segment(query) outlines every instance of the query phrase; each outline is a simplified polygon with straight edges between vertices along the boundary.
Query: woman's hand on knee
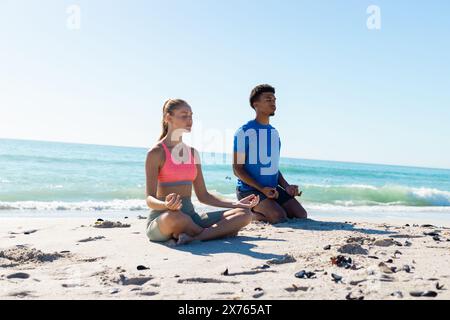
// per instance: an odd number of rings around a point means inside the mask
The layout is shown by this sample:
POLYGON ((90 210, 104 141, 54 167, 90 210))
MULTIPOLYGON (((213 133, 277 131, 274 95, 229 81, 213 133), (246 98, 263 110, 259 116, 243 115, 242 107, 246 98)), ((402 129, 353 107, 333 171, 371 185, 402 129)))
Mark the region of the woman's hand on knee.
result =
POLYGON ((168 210, 173 211, 177 211, 181 210, 182 206, 182 203, 181 196, 177 194, 173 193, 167 196, 165 200, 165 205, 168 210))
POLYGON ((246 209, 250 210, 257 206, 258 205, 260 201, 260 197, 252 194, 252 195, 249 196, 240 200, 240 201, 236 203, 236 206, 241 209, 246 209))

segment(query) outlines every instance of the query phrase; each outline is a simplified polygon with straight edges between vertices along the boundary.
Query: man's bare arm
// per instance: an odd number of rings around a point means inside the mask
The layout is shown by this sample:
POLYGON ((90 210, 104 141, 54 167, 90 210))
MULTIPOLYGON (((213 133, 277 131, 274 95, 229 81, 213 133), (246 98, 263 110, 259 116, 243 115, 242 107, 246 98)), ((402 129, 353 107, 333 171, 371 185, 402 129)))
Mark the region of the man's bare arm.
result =
POLYGON ((278 184, 282 187, 286 189, 290 184, 287 182, 281 172, 279 170, 279 173, 278 184))
POLYGON ((261 192, 265 188, 262 186, 253 179, 246 171, 244 167, 245 159, 245 154, 235 152, 234 154, 233 169, 234 174, 242 181, 246 184, 252 187, 261 192))

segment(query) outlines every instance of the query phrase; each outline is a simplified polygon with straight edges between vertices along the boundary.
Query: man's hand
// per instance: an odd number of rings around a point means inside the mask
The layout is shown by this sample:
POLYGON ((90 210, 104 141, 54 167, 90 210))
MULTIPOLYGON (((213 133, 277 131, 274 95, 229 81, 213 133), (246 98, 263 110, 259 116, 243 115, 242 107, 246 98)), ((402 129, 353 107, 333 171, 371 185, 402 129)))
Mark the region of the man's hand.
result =
POLYGON ((182 203, 181 196, 177 194, 173 193, 167 196, 165 200, 165 205, 168 210, 172 211, 176 211, 181 210, 182 206, 182 203))
POLYGON ((278 190, 277 192, 276 188, 265 187, 260 191, 269 199, 278 199, 279 195, 278 190))
POLYGON ((299 196, 302 194, 300 193, 299 192, 299 186, 295 185, 288 185, 285 190, 289 195, 293 197, 299 196))

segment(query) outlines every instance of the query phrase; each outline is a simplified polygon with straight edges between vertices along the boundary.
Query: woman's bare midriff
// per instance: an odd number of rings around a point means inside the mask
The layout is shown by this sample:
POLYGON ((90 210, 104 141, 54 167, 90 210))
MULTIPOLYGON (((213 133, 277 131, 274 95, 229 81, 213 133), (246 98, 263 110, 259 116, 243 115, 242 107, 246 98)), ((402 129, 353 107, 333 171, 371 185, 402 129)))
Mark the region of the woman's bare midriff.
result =
POLYGON ((174 193, 180 195, 180 197, 185 198, 190 198, 192 195, 192 185, 181 186, 171 187, 166 187, 160 186, 158 183, 157 193, 157 197, 159 200, 164 201, 166 197, 170 194, 174 193))

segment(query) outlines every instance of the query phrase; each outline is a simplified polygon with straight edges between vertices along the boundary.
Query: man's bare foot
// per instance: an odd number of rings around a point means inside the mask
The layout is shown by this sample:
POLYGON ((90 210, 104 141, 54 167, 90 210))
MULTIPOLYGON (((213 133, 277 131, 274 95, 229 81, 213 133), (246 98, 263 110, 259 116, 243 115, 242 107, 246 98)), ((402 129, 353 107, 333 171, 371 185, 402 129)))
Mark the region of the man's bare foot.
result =
POLYGON ((177 245, 184 245, 189 243, 193 241, 194 239, 194 238, 188 235, 183 233, 184 234, 180 234, 178 238, 177 245))

